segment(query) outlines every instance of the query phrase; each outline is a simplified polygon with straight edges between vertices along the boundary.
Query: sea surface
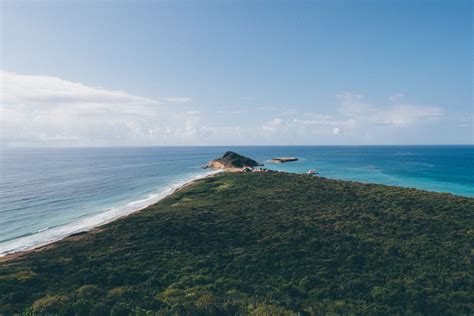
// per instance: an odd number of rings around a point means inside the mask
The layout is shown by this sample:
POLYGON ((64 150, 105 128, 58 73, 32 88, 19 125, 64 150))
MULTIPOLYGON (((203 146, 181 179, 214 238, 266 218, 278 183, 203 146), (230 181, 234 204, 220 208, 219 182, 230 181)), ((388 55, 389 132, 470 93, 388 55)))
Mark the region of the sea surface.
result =
POLYGON ((221 155, 227 150, 233 150, 253 158, 265 164, 267 168, 304 174, 310 169, 316 169, 322 177, 401 186, 448 193, 470 197, 474 197, 474 146, 261 146, 256 147, 161 147, 24 149, 3 149, 0 155, 0 255, 43 245, 71 234, 91 228, 142 208, 157 201, 182 184, 210 173, 210 170, 200 169, 206 162, 221 155), (281 164, 271 164, 267 161, 276 156, 296 156, 300 161, 281 164))

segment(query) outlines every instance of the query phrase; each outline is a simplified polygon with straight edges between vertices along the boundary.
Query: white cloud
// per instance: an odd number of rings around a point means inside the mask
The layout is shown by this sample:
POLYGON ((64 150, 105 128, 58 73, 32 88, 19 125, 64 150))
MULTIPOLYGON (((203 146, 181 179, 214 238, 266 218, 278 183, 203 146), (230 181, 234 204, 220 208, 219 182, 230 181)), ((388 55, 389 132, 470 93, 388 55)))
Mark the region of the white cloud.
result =
POLYGON ((405 94, 401 93, 396 93, 398 94, 395 94, 389 97, 389 100, 394 103, 398 103, 402 101, 405 97, 405 94))
POLYGON ((274 106, 260 106, 256 108, 256 110, 261 111, 277 111, 278 109, 278 107, 274 106))
MULTIPOLYGON (((119 145, 180 145, 265 144, 313 144, 350 143, 354 144, 430 142, 433 138, 427 125, 444 117, 441 108, 433 106, 422 106, 410 103, 400 94, 390 97, 386 105, 376 105, 367 101, 364 95, 349 93, 340 94, 336 111, 321 114, 318 107, 299 112, 297 106, 275 107, 268 105, 247 113, 247 109, 238 109, 234 106, 221 106, 217 112, 191 106, 189 97, 170 97, 157 100, 134 95, 124 91, 93 87, 50 76, 22 75, 9 72, 0 72, 1 89, 0 138, 3 145, 16 146, 96 146, 119 145), (175 102, 186 104, 182 107, 175 106, 175 102)), ((472 120, 454 121, 456 125, 472 123, 472 120)))
POLYGON ((57 77, 45 76, 21 75, 14 73, 1 71, 1 81, 2 85, 1 90, 1 99, 4 106, 14 105, 31 106, 36 106, 40 104, 47 106, 51 105, 54 106, 61 103, 78 104, 102 104, 127 105, 142 106, 146 104, 155 104, 158 102, 145 98, 131 95, 123 91, 115 90, 107 90, 100 88, 92 88, 82 84, 63 80, 57 77))
POLYGON ((378 124, 397 126, 404 126, 416 123, 429 121, 437 119, 443 115, 442 109, 434 106, 425 106, 410 104, 402 101, 404 96, 400 94, 390 97, 392 104, 388 106, 376 105, 367 102, 364 95, 346 92, 337 96, 341 103, 338 111, 345 116, 349 117, 359 122, 366 122, 378 124))
POLYGON ((215 111, 216 114, 220 114, 233 115, 247 114, 248 112, 248 110, 219 110, 215 111))
MULTIPOLYGON (((24 75, 2 71, 0 75, 1 83, 1 114, 0 118, 1 128, 1 140, 4 145, 25 145, 29 146, 42 145, 132 145, 175 144, 188 139, 197 133, 190 126, 196 122, 199 113, 191 110, 181 112, 174 110, 155 100, 130 94, 124 91, 92 87, 50 76, 24 75)), ((174 101, 183 102, 187 100, 180 99, 174 101)))
POLYGON ((331 117, 332 116, 323 114, 319 113, 311 112, 307 112, 303 114, 304 116, 313 118, 318 119, 330 119, 331 117))
POLYGON ((334 135, 338 135, 342 133, 342 130, 340 128, 336 127, 332 130, 332 134, 334 135))
MULTIPOLYGON (((264 133, 269 133, 275 136, 277 140, 282 138, 285 139, 297 141, 298 140, 311 138, 316 141, 317 137, 329 136, 332 134, 342 134, 342 130, 337 126, 351 126, 352 122, 349 120, 341 120, 329 116, 321 115, 316 117, 321 117, 318 119, 302 119, 298 118, 288 119, 275 118, 264 123, 262 126, 264 133)), ((327 139, 321 139, 320 137, 319 142, 327 143, 327 139)))
POLYGON ((183 104, 192 102, 192 98, 188 97, 166 97, 162 99, 169 103, 174 103, 183 104))
POLYGON ((264 135, 270 135, 274 138, 285 143, 308 142, 317 144, 340 143, 362 144, 407 143, 427 143, 432 142, 432 136, 426 133, 430 124, 439 120, 444 116, 441 107, 411 104, 405 100, 405 96, 401 94, 394 95, 388 98, 387 105, 369 103, 364 95, 346 92, 337 96, 339 103, 336 107, 337 112, 332 114, 313 112, 282 112, 280 117, 265 122, 262 126, 264 135), (421 135, 419 131, 425 131, 421 135))
POLYGON ((286 124, 285 121, 279 118, 275 118, 263 124, 262 129, 268 131, 273 132, 278 131, 287 126, 287 122, 286 124))

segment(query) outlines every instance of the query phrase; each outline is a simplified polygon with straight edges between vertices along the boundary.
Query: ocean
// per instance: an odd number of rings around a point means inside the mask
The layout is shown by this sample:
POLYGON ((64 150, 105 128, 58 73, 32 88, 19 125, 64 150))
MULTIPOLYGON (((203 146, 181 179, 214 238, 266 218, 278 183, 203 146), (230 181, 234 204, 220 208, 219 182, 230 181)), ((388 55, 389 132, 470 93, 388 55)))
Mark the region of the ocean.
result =
POLYGON ((96 148, 3 149, 0 155, 0 255, 32 248, 99 225, 142 208, 157 201, 182 184, 210 173, 200 167, 208 161, 222 155, 226 150, 232 150, 255 159, 265 164, 267 168, 296 173, 305 173, 310 169, 316 169, 322 177, 400 186, 474 197, 474 145, 460 146, 268 146, 246 147, 156 147, 96 148), (300 159, 296 162, 281 164, 271 164, 267 161, 276 156, 294 156, 300 159))

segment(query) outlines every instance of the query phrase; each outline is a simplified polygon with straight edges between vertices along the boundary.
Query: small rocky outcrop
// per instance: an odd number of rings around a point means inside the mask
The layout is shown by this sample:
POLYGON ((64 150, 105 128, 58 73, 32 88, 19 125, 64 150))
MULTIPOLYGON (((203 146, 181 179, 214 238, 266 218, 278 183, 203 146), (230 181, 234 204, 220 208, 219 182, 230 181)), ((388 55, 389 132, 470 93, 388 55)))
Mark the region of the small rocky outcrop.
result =
POLYGON ((247 166, 250 167, 262 166, 258 162, 250 158, 231 151, 227 151, 223 156, 214 160, 209 161, 207 167, 215 169, 229 169, 242 168, 247 166))
POLYGON ((294 157, 276 157, 278 158, 274 158, 270 161, 273 163, 284 163, 289 162, 298 161, 298 158, 294 157))

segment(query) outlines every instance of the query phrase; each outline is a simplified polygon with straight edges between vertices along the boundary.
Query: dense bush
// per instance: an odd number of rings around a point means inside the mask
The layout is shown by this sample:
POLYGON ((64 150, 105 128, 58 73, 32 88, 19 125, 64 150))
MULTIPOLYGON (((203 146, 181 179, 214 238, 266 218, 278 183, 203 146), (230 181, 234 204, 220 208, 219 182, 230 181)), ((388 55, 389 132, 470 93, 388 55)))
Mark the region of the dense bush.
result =
POLYGON ((66 315, 211 315, 234 314, 269 315, 380 314, 470 315, 474 313, 472 253, 474 218, 474 199, 394 187, 338 181, 308 176, 279 173, 227 173, 200 180, 151 207, 86 234, 71 237, 41 251, 33 252, 0 264, 0 311, 6 315, 23 312, 27 315, 57 314, 66 315))

